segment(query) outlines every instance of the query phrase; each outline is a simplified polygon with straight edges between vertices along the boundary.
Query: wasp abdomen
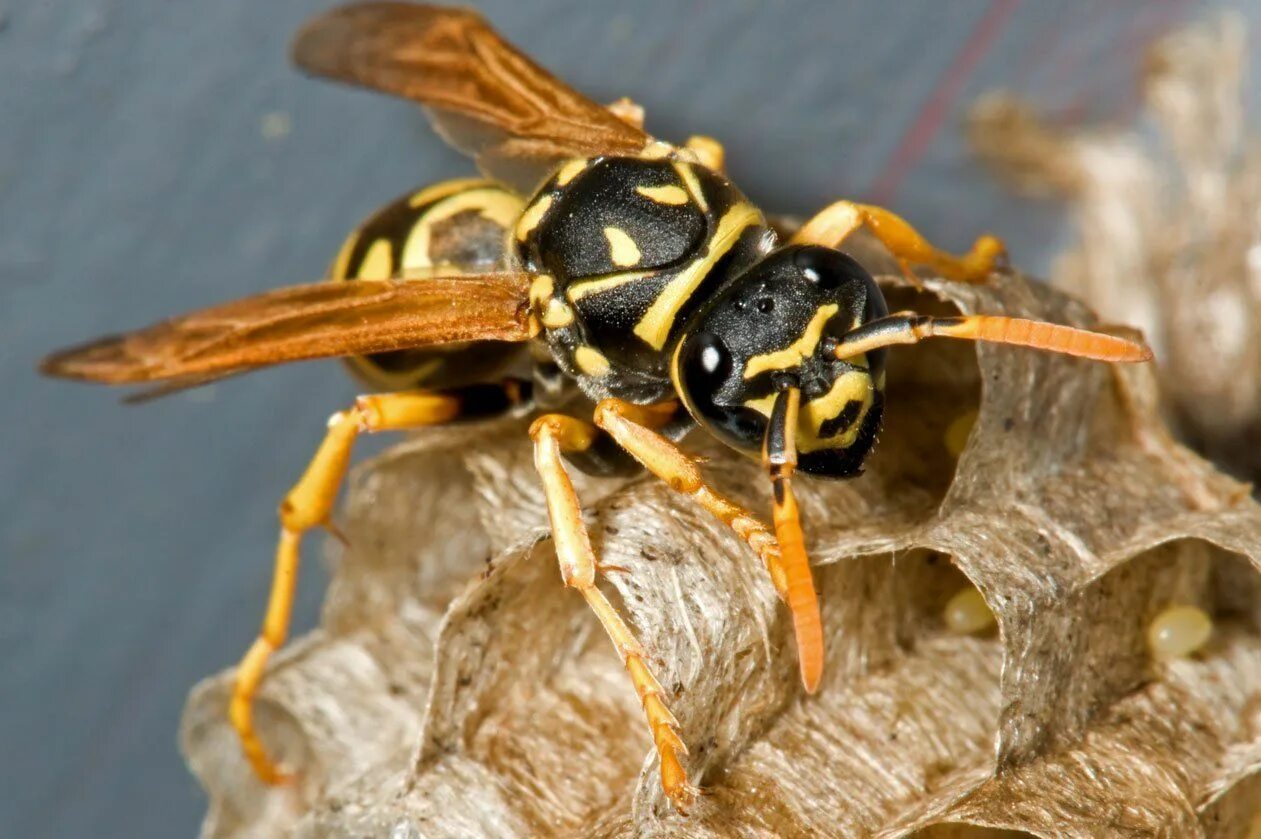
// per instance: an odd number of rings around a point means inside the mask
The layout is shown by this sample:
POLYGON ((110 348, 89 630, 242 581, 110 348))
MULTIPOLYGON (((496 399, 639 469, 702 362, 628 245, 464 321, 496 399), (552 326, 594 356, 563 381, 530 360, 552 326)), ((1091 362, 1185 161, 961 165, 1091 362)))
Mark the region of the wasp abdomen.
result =
POLYGON ((725 178, 700 165, 676 159, 605 157, 571 161, 559 168, 528 203, 514 234, 521 263, 542 276, 532 297, 546 339, 557 361, 593 398, 616 397, 641 403, 670 397, 668 354, 688 316, 728 278, 754 261, 765 249, 769 232, 762 214, 725 178))
MULTIPOLYGON (((346 239, 329 273, 333 281, 400 278, 423 283, 426 276, 447 276, 505 270, 509 265, 508 238, 522 211, 524 200, 504 187, 484 179, 461 179, 442 182, 405 195, 377 211, 346 239)), ((403 350, 348 359, 351 369, 374 388, 389 390, 448 387, 483 380, 503 368, 522 351, 518 345, 489 342, 453 344, 420 350, 403 350)))

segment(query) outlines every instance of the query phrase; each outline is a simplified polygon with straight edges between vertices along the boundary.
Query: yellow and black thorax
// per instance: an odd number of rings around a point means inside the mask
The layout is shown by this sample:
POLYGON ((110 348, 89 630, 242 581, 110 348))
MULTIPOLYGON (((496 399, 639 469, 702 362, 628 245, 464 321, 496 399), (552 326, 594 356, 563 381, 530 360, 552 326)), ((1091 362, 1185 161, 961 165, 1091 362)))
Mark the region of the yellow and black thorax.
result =
POLYGON ((773 237, 761 213, 724 177, 698 164, 676 159, 600 157, 572 160, 557 169, 529 201, 515 228, 513 240, 521 266, 538 275, 531 292, 531 304, 555 361, 593 399, 616 397, 643 404, 673 397, 668 361, 687 321, 715 291, 773 246, 773 237))

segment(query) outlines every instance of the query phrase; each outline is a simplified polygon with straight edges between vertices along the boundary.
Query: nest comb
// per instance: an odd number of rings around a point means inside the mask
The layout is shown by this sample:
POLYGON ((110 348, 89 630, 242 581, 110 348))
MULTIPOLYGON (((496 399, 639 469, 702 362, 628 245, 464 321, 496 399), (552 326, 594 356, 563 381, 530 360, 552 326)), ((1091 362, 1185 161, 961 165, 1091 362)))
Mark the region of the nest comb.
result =
MULTIPOLYGON (((1008 835, 1057 836, 1246 835, 1261 787, 1261 512, 1248 490, 1172 440, 1158 418, 1155 376, 1145 365, 1123 369, 1008 347, 930 342, 890 353, 887 422, 866 474, 852 482, 798 482, 827 631, 827 673, 818 696, 802 695, 789 619, 756 557, 721 525, 652 478, 576 482, 588 510, 593 545, 604 562, 626 568, 600 583, 623 606, 659 673, 690 749, 689 774, 711 792, 684 818, 663 800, 641 711, 615 654, 580 598, 560 583, 524 425, 507 421, 422 433, 356 471, 344 524, 351 546, 338 557, 320 628, 280 654, 261 691, 256 717, 270 750, 303 774, 295 787, 264 790, 246 767, 224 714, 232 673, 213 676, 194 689, 184 716, 182 748, 211 799, 204 835, 390 836, 905 836, 1008 835), (1173 603, 1198 606, 1215 619, 1212 641, 1193 658, 1154 662, 1145 639, 1151 618, 1173 603), (988 635, 954 635, 941 618, 948 599, 976 587, 997 621, 988 635)), ((988 312, 1093 326, 1089 310, 1060 293, 1011 273, 980 287, 883 277, 891 306, 942 314, 988 312)), ((687 440, 719 487, 757 510, 770 509, 757 468, 696 435, 687 440)))

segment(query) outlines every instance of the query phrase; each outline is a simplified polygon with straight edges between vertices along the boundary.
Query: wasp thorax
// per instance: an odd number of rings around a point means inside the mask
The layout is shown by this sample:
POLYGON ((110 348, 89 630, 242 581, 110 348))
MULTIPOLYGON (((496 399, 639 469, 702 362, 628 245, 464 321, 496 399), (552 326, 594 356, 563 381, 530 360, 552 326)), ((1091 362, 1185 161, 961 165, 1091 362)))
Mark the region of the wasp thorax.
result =
POLYGON ((855 261, 839 251, 815 246, 790 246, 774 251, 742 273, 690 320, 675 357, 673 372, 677 388, 695 419, 727 444, 750 455, 759 453, 777 388, 789 380, 802 391, 797 438, 800 471, 837 478, 855 475, 874 442, 880 419, 884 350, 844 361, 835 357, 836 341, 852 328, 888 313, 884 298, 869 274, 855 261))

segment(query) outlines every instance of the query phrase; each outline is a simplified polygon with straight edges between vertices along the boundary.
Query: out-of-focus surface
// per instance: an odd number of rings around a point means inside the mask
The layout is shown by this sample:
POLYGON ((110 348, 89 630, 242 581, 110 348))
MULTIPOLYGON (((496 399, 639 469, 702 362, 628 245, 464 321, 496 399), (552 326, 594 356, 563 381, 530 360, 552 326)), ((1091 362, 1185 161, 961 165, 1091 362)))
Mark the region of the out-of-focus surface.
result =
MULTIPOLYGON (((138 408, 121 408, 108 391, 36 379, 32 365, 47 349, 266 287, 318 278, 344 234, 373 208, 415 185, 467 170, 407 104, 303 79, 287 66, 286 43, 301 20, 331 4, 296 0, 169 3, 110 0, 0 0, 0 298, 0 646, 5 678, 0 747, 9 756, 0 779, 0 821, 12 835, 170 836, 193 833, 206 804, 175 750, 175 733, 186 690, 201 676, 234 661, 251 639, 263 607, 275 530, 274 505, 308 459, 326 416, 355 392, 332 363, 268 372, 138 408)), ((1144 44, 1172 26, 1226 4, 1136 1, 1061 5, 1003 0, 939 2, 521 3, 475 2, 503 32, 577 87, 603 100, 630 94, 647 107, 649 130, 669 138, 705 131, 727 142, 731 175, 767 209, 803 213, 841 195, 886 202, 945 244, 960 248, 985 229, 1007 237, 1018 265, 1041 272, 1067 239, 1056 209, 1008 197, 966 155, 959 128, 965 106, 986 90, 1003 87, 1071 118, 1125 120, 1139 111, 1134 69, 1144 44)), ((307 564, 299 628, 312 624, 323 578, 317 560, 307 564)), ((1261 2, 1229 3, 1243 10, 1258 37, 1261 2)))
POLYGON ((1044 121, 1017 98, 998 93, 983 98, 973 109, 968 132, 979 153, 1016 190, 1057 197, 1068 203, 1076 230, 1075 245, 1055 260, 1048 279, 1093 304, 1105 318, 1141 328, 1159 358, 1165 410, 1180 436, 1231 473, 1261 484, 1261 140, 1245 120, 1242 85, 1248 63, 1248 30, 1237 16, 1225 15, 1161 38, 1147 51, 1143 85, 1149 131, 1111 124, 1065 129, 1044 121))

